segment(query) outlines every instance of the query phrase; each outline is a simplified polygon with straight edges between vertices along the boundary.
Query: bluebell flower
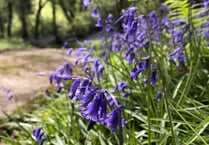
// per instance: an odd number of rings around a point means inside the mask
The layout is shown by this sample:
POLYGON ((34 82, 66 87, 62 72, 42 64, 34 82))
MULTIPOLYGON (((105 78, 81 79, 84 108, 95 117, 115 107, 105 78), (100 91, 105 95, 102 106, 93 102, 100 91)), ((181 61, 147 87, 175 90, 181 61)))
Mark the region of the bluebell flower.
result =
POLYGON ((56 87, 64 87, 64 85, 62 81, 62 78, 60 77, 55 73, 52 73, 51 71, 49 78, 50 84, 53 84, 53 80, 55 83, 54 83, 56 87))
POLYGON ((100 107, 101 105, 100 114, 99 118, 100 116, 100 122, 103 122, 101 123, 105 122, 107 113, 107 99, 104 97, 102 97, 101 103, 100 107))
POLYGON ((119 109, 121 108, 117 108, 113 110, 109 115, 109 117, 106 121, 106 125, 111 128, 111 131, 112 133, 116 131, 117 128, 120 124, 120 122, 123 128, 125 122, 123 122, 125 121, 121 119, 121 111, 119 109))
POLYGON ((119 90, 124 92, 125 90, 126 87, 127 89, 127 83, 123 81, 121 82, 119 82, 116 86, 115 90, 119 90))
POLYGON ((78 100, 79 99, 82 106, 82 107, 86 107, 94 98, 96 94, 97 88, 96 88, 86 91, 85 95, 84 95, 79 96, 78 100))
POLYGON ((97 23, 94 25, 97 27, 102 27, 102 18, 100 16, 97 20, 97 23))
POLYGON ((124 56, 123 56, 125 60, 126 60, 130 63, 133 63, 135 59, 135 56, 134 47, 130 47, 127 51, 124 56))
POLYGON ((43 135, 44 137, 44 132, 42 128, 40 127, 33 129, 32 133, 35 138, 35 140, 40 144, 38 145, 43 145, 44 143, 47 139, 47 137, 44 138, 43 135))
POLYGON ((143 66, 144 70, 148 70, 149 68, 150 57, 148 56, 144 58, 143 66))
POLYGON ((169 55, 171 62, 175 64, 176 66, 177 62, 177 60, 179 64, 180 64, 184 62, 186 58, 185 54, 183 54, 182 49, 182 47, 180 47, 176 48, 173 52, 172 51, 169 55))
POLYGON ((155 69, 153 69, 151 73, 151 75, 149 79, 150 79, 150 85, 154 87, 158 79, 157 74, 157 70, 155 69))
POLYGON ((125 15, 125 23, 123 25, 124 30, 128 29, 131 25, 134 20, 135 14, 138 8, 136 7, 132 7, 130 8, 126 11, 124 15, 125 15))
POLYGON ((110 13, 109 13, 105 21, 105 23, 113 23, 113 15, 110 13))
POLYGON ((91 14, 92 17, 97 18, 100 16, 98 12, 98 6, 95 6, 93 9, 92 13, 91 14))
POLYGON ((99 117, 98 114, 100 109, 101 103, 101 98, 100 96, 96 96, 93 102, 90 103, 83 112, 84 117, 87 119, 93 120, 94 121, 98 121, 99 117))
POLYGON ((73 48, 69 48, 66 54, 69 56, 72 54, 73 48))
POLYGON ((141 70, 137 67, 135 66, 131 71, 130 76, 131 80, 135 80, 134 79, 136 80, 137 79, 139 74, 142 70, 141 70))
POLYGON ((80 85, 80 82, 81 80, 79 76, 71 85, 70 92, 69 90, 68 96, 72 99, 75 95, 77 90, 80 85))
POLYGON ((91 0, 83 0, 83 7, 85 11, 89 6, 91 2, 91 0))
POLYGON ((90 82, 91 81, 87 78, 85 79, 84 79, 80 87, 80 92, 81 94, 85 94, 85 92, 90 82))
POLYGON ((162 97, 162 93, 160 92, 158 92, 155 97, 157 99, 161 99, 162 97))
POLYGON ((66 48, 68 44, 68 42, 64 42, 63 47, 62 45, 62 49, 66 49, 66 48))
POLYGON ((112 30, 114 30, 113 17, 113 15, 112 14, 108 14, 108 15, 105 21, 104 31, 108 33, 109 32, 112 30))
POLYGON ((12 100, 13 96, 14 97, 13 93, 12 93, 10 88, 4 88, 3 90, 5 93, 7 97, 7 98, 9 101, 12 100))

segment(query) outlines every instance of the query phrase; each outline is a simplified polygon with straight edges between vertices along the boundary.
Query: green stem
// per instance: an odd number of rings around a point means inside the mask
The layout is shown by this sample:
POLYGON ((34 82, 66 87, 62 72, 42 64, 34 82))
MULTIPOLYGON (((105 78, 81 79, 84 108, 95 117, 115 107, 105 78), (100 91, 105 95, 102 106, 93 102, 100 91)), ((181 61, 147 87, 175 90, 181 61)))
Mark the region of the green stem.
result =
POLYGON ((173 140, 173 145, 176 145, 177 142, 176 137, 173 126, 172 117, 172 115, 170 111, 168 103, 168 99, 166 95, 166 89, 164 92, 165 97, 164 95, 165 104, 169 119, 170 126, 173 140))

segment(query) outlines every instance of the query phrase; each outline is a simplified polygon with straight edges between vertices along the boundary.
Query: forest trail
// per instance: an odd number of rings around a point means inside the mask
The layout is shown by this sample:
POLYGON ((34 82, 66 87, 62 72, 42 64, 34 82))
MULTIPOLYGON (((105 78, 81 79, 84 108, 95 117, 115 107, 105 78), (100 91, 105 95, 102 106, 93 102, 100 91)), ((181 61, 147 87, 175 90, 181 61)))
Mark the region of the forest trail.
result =
MULTIPOLYGON (((68 57, 63 50, 50 48, 44 49, 38 49, 32 48, 34 49, 30 49, 15 51, 8 51, 0 53, 0 110, 5 110, 8 114, 15 110, 19 106, 21 106, 32 100, 36 96, 41 93, 44 93, 46 89, 50 86, 49 79, 49 71, 55 71, 57 67, 63 64, 67 60, 71 62, 73 61, 73 57, 68 57), (13 100, 8 100, 7 96, 4 91, 4 88, 10 88, 12 93, 14 96, 13 100)), ((2 113, 0 113, 0 117, 4 117, 2 113)))

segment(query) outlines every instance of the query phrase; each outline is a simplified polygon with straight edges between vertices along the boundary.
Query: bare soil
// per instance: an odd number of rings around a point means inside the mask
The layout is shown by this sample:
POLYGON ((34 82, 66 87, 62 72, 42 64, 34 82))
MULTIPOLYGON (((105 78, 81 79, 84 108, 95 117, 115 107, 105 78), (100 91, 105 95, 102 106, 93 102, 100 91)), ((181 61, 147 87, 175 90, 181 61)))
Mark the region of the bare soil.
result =
MULTIPOLYGON (((66 61, 71 61, 72 63, 73 58, 67 56, 63 50, 50 48, 44 49, 37 49, 29 49, 17 51, 12 51, 4 52, 0 53, 0 110, 3 110, 10 114, 13 111, 18 107, 23 105, 32 100, 36 96, 41 93, 44 93, 46 89, 50 86, 49 81, 49 72, 54 70, 66 61), (11 100, 8 100, 7 96, 3 90, 4 87, 10 88, 15 97, 11 100), (42 75, 38 75, 40 72, 42 75)), ((0 117, 4 117, 2 113, 0 113, 0 117)))

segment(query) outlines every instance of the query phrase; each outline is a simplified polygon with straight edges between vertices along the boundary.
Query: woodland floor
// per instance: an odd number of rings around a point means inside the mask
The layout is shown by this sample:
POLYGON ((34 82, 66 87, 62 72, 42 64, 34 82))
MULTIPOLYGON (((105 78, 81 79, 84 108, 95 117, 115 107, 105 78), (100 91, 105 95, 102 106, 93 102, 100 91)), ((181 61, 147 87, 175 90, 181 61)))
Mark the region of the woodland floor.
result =
MULTIPOLYGON (((66 56, 65 52, 59 49, 48 48, 46 49, 33 49, 28 49, 16 51, 8 51, 0 53, 0 110, 4 110, 8 113, 10 113, 18 107, 23 105, 29 102, 41 93, 44 93, 46 89, 50 87, 49 78, 49 71, 55 71, 57 67, 64 63, 67 60, 72 62, 73 58, 66 56), (9 101, 3 89, 9 87, 14 95, 13 99, 9 101)), ((0 111, 0 117, 3 117, 3 115, 0 111)))

